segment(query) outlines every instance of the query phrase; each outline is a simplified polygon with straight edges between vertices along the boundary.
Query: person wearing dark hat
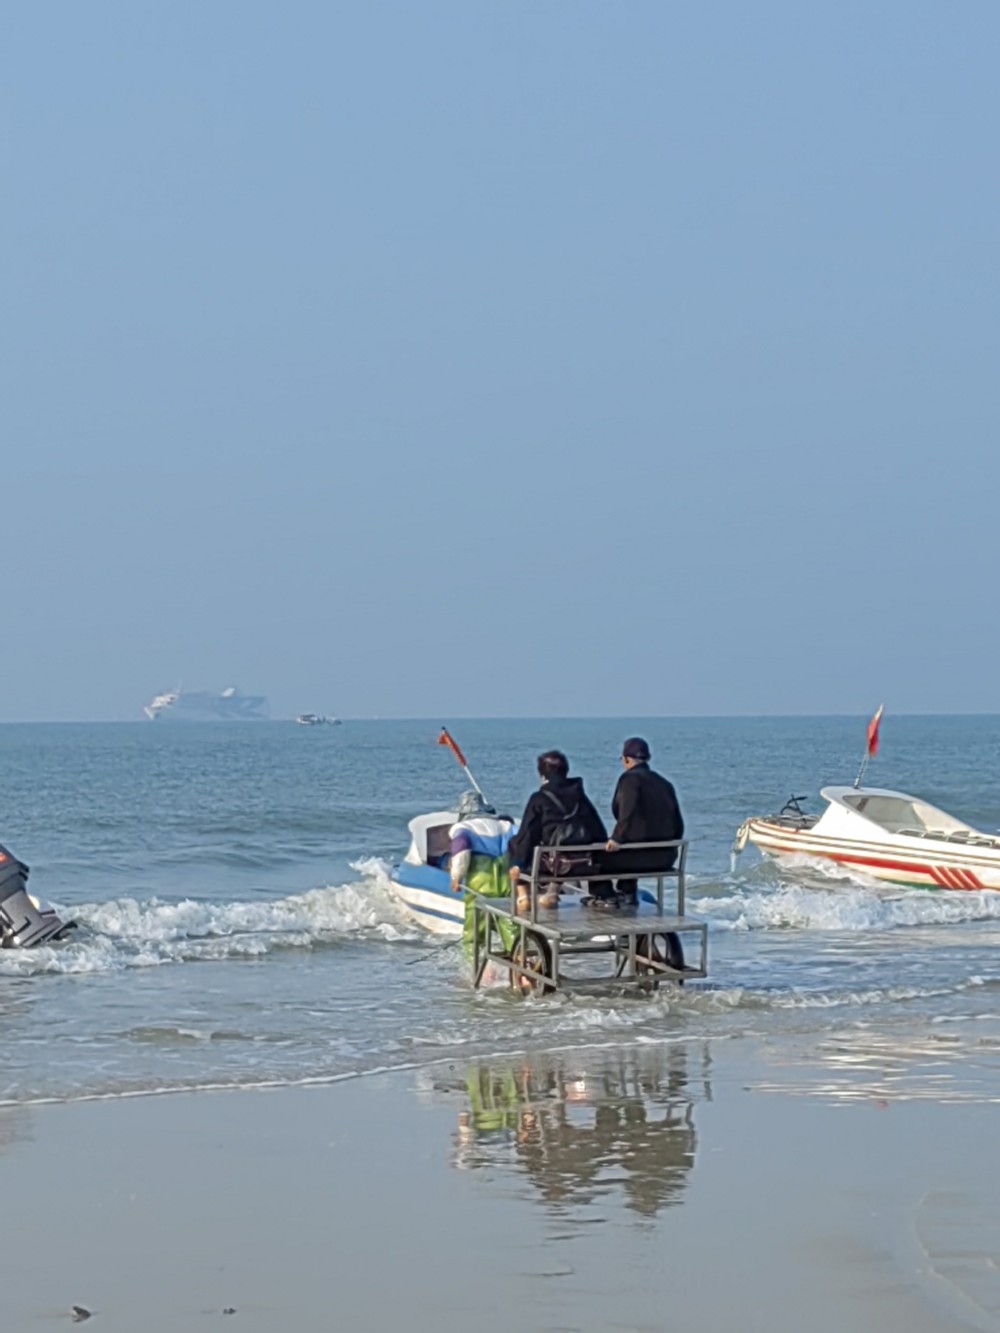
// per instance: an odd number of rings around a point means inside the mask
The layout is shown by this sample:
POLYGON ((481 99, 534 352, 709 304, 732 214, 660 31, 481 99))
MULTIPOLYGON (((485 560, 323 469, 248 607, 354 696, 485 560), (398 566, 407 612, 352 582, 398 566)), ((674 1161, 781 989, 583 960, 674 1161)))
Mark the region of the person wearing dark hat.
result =
MULTIPOLYGON (((653 874, 674 868, 678 849, 673 848, 658 852, 649 850, 630 852, 624 849, 630 843, 675 841, 684 838, 684 824, 675 790, 670 781, 649 768, 650 750, 644 738, 632 737, 624 742, 621 760, 624 769, 618 781, 612 801, 612 811, 615 823, 599 868, 611 872, 653 874)), ((634 905, 637 895, 637 884, 635 879, 621 882, 617 895, 624 905, 634 905)))

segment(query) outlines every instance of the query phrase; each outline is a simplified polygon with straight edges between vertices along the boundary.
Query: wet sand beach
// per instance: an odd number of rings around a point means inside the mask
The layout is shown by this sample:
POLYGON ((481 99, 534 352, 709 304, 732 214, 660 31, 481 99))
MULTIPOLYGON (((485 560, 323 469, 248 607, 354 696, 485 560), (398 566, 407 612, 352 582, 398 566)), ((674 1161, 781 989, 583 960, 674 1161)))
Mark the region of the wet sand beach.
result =
POLYGON ((73 1304, 94 1312, 87 1328, 130 1333, 204 1329, 325 1331, 568 1330, 841 1330, 847 1327, 915 1333, 1000 1326, 1000 1214, 991 1171, 1000 1083, 990 1050, 969 1072, 916 1048, 901 1079, 891 1060, 805 1045, 693 1040, 448 1062, 316 1087, 164 1096, 9 1109, 2 1118, 3 1329, 42 1329, 70 1322, 73 1304))

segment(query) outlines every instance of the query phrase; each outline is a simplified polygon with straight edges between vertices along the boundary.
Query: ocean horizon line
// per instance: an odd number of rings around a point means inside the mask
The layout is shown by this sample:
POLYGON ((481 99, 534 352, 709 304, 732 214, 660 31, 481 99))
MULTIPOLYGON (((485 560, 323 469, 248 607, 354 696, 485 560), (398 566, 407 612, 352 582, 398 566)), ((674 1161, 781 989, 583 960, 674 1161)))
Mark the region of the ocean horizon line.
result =
MULTIPOLYGON (((637 713, 551 714, 420 714, 337 715, 340 724, 375 723, 429 723, 437 726, 484 722, 600 722, 624 721, 637 723, 671 721, 795 721, 869 718, 872 709, 858 711, 734 712, 704 712, 651 714, 637 713)), ((150 720, 140 717, 120 718, 18 718, 0 719, 0 726, 151 726, 150 720)), ((167 723, 171 731, 177 726, 218 726, 230 728, 238 722, 241 727, 295 723, 295 714, 249 719, 210 719, 167 723)), ((909 710, 888 712, 884 715, 891 718, 926 718, 931 719, 1000 717, 1000 711, 958 710, 909 710)))

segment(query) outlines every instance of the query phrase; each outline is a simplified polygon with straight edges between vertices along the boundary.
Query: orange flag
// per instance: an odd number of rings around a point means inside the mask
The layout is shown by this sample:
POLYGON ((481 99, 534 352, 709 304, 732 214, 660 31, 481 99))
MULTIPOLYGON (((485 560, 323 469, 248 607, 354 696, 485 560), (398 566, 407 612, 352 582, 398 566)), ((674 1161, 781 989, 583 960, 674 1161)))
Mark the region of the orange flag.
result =
POLYGON ((871 719, 867 728, 867 754, 872 757, 877 753, 879 741, 879 728, 884 706, 880 705, 876 712, 871 719))
POLYGON ((442 728, 437 740, 437 744, 449 748, 459 763, 463 768, 467 767, 466 759, 459 747, 446 728, 442 728))

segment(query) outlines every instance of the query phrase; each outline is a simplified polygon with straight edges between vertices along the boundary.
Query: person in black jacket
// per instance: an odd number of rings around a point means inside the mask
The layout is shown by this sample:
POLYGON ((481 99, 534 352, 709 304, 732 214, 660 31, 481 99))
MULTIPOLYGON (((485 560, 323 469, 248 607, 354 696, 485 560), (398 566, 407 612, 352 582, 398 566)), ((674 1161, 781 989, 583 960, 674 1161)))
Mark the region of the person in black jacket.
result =
MULTIPOLYGON (((612 872, 645 872, 653 874, 674 868, 678 849, 629 852, 621 849, 631 843, 673 841, 683 839, 684 823, 674 787, 667 779, 649 768, 650 751, 645 739, 634 737, 625 741, 622 753, 623 772, 618 781, 611 805, 615 823, 605 854, 600 857, 600 869, 612 872)), ((619 899, 627 905, 636 902, 637 885, 635 880, 627 880, 619 886, 619 899)))
MULTIPOLYGON (((582 779, 569 776, 568 760, 562 752, 551 749, 538 757, 537 768, 542 784, 529 798, 517 832, 509 843, 510 875, 517 901, 515 910, 520 913, 528 907, 527 881, 520 874, 530 875, 536 848, 554 845, 582 845, 605 842, 608 833, 600 816, 585 792, 582 779)), ((546 895, 545 905, 555 905, 555 895, 546 895)), ((601 886, 610 895, 611 885, 601 886)))

